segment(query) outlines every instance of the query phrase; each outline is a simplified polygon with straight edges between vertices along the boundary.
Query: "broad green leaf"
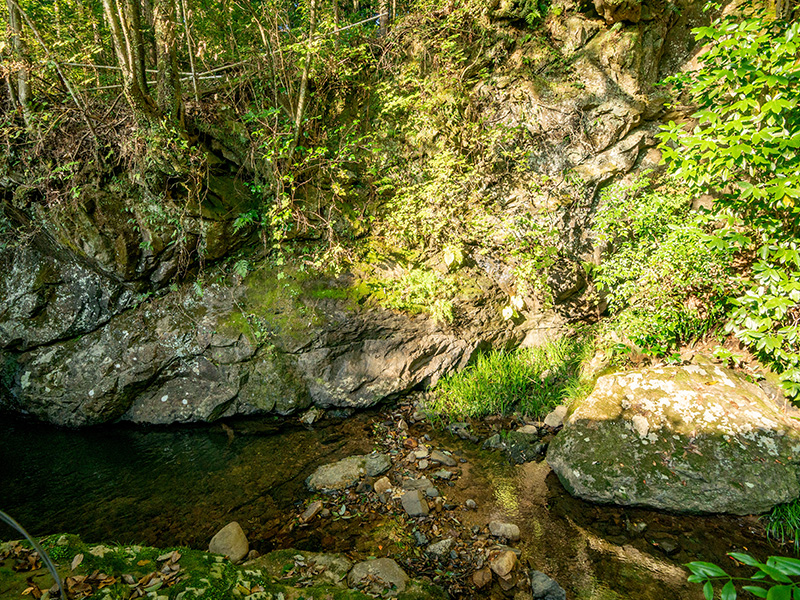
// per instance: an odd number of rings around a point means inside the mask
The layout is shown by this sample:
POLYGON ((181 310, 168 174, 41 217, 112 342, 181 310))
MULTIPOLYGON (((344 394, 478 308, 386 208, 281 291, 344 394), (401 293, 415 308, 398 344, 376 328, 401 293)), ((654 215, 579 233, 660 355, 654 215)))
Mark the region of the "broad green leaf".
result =
POLYGON ((721 591, 721 600, 736 600, 737 594, 733 581, 728 581, 723 587, 721 591))

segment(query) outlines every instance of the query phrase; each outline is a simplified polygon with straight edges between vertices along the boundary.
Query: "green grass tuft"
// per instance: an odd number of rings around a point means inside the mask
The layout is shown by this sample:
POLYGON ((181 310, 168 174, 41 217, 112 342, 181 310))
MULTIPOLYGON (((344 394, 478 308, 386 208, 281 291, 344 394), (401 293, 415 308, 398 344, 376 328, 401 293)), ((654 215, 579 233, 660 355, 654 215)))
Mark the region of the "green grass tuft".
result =
POLYGON ((768 538, 784 544, 792 543, 795 554, 800 555, 800 500, 793 501, 775 506, 769 514, 764 517, 766 530, 768 538))
POLYGON ((508 414, 516 410, 527 416, 541 418, 553 408, 564 401, 586 395, 591 390, 591 383, 583 380, 580 373, 581 364, 588 356, 592 349, 591 343, 583 339, 562 338, 537 348, 519 349, 508 352, 495 351, 480 355, 474 363, 461 372, 442 378, 434 391, 429 411, 435 416, 453 419, 476 418, 494 414, 508 414))

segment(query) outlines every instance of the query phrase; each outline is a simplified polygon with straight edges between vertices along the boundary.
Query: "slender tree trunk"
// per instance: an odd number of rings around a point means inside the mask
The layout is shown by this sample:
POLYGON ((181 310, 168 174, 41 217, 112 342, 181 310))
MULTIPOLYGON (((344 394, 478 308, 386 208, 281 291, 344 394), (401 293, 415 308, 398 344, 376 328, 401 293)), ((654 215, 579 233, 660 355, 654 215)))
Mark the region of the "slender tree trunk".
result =
POLYGON ((189 59, 194 96, 197 103, 199 103, 199 94, 198 89, 194 54, 191 41, 191 35, 188 18, 186 0, 178 0, 179 4, 179 10, 182 16, 182 20, 185 38, 189 59))
POLYGON ((389 14, 389 0, 380 0, 379 8, 380 16, 380 36, 382 37, 386 36, 388 32, 389 14))
POLYGON ((335 39, 335 45, 337 49, 339 48, 341 36, 339 30, 341 26, 341 16, 340 11, 339 0, 333 0, 333 4, 334 26, 336 30, 335 39))
MULTIPOLYGON (((105 16, 109 27, 114 48, 123 79, 123 90, 131 106, 138 116, 152 122, 159 116, 152 98, 148 96, 146 82, 141 42, 141 29, 138 33, 131 31, 132 24, 130 20, 137 19, 133 15, 138 15, 138 9, 131 11, 126 10, 118 4, 126 0, 102 0, 105 16), (137 45, 139 50, 135 52, 137 45)), ((139 0, 130 0, 133 4, 139 0)))
POLYGON ((177 62, 176 50, 177 46, 176 37, 176 23, 175 6, 172 0, 157 0, 153 9, 153 15, 157 62, 157 102, 160 112, 176 122, 183 130, 183 106, 181 94, 181 86, 177 62))
POLYGON ((300 88, 297 104, 295 118, 295 130, 289 157, 290 163, 292 158, 300 137, 303 119, 305 111, 307 99, 309 74, 314 55, 312 45, 316 27, 316 22, 317 0, 309 0, 309 29, 307 41, 308 46, 302 73, 300 88))
POLYGON ((10 42, 13 60, 17 70, 8 74, 8 86, 10 97, 21 109, 26 126, 30 126, 32 118, 30 108, 31 93, 26 61, 26 50, 22 30, 22 17, 18 6, 15 0, 7 0, 9 23, 10 42))

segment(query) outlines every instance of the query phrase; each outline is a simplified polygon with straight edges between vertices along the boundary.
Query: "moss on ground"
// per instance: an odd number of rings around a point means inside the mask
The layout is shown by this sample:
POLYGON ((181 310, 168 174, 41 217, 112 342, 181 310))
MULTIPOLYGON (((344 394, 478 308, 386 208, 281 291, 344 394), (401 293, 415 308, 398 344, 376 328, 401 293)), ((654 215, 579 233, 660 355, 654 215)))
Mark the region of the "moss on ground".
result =
MULTIPOLYGON (((291 549, 280 550, 267 554, 251 565, 234 565, 222 556, 182 547, 161 549, 134 545, 88 545, 75 535, 52 535, 40 541, 56 565, 64 585, 69 588, 84 582, 92 588, 84 597, 106 600, 127 600, 141 587, 146 597, 162 600, 301 600, 366 600, 372 597, 353 589, 314 580, 297 567, 298 551, 291 549), (168 583, 158 584, 159 578, 171 564, 179 567, 168 583), (143 584, 149 576, 157 578, 143 584)), ((14 569, 13 551, 10 556, 0 561, 0 592, 5 599, 23 598, 32 593, 27 590, 33 582, 44 592, 55 583, 45 568, 18 571, 14 569)), ((406 591, 398 596, 399 600, 443 599, 446 595, 438 588, 414 581, 406 591)), ((0 557, 17 542, 0 543, 0 557)))

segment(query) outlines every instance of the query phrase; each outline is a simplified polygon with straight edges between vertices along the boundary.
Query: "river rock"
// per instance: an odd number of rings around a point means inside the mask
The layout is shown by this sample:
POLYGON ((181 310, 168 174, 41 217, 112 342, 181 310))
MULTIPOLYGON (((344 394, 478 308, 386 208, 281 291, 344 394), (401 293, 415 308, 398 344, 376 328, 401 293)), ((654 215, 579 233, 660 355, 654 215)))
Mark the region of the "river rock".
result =
POLYGON ((375 477, 381 475, 391 468, 391 458, 386 454, 374 452, 366 456, 364 468, 368 477, 375 477))
POLYGON ((483 449, 489 449, 500 450, 504 452, 513 463, 520 464, 540 458, 544 453, 546 449, 546 444, 542 442, 537 428, 535 432, 527 431, 511 431, 493 435, 484 442, 483 449))
POLYGON ((492 572, 490 568, 484 567, 474 572, 472 576, 472 580, 474 585, 479 589, 480 589, 491 583, 492 579, 492 572))
POLYGON ((348 574, 347 579, 349 587, 353 588, 366 589, 370 594, 394 596, 404 592, 409 581, 409 577, 394 560, 387 558, 379 558, 356 563, 348 574))
POLYGON ((561 432, 550 443, 547 460, 567 490, 578 497, 594 502, 647 507, 677 512, 750 514, 768 511, 774 506, 797 498, 800 493, 797 474, 800 446, 799 426, 781 412, 760 388, 740 378, 732 370, 712 365, 692 365, 683 367, 648 368, 599 378, 595 390, 573 410, 561 432))
POLYGON ((310 521, 318 514, 319 514, 323 507, 323 503, 320 501, 315 501, 310 504, 306 509, 299 517, 300 523, 306 523, 310 521))
POLYGON ((227 556, 231 561, 235 563, 240 561, 247 556, 249 549, 249 544, 245 534, 238 522, 233 521, 217 532, 211 540, 209 546, 209 552, 227 556))
POLYGON ((520 531, 518 525, 497 521, 493 521, 489 523, 489 529, 491 534, 496 537, 503 538, 509 541, 518 541, 520 538, 520 531))
POLYGON ((547 426, 555 429, 563 426, 564 420, 568 411, 568 407, 564 405, 559 405, 545 417, 544 424, 547 426))
POLYGON ((440 558, 448 556, 455 543, 455 539, 449 538, 431 544, 426 548, 426 552, 430 555, 440 558))
POLYGON ((508 549, 500 551, 490 558, 489 562, 489 566, 492 571, 500 577, 504 578, 508 576, 514 568, 517 562, 517 558, 516 553, 512 550, 508 549))
POLYGON ((531 570, 529 574, 529 580, 531 588, 531 594, 535 600, 566 600, 566 591, 555 581, 542 572, 535 570, 531 570))
POLYGON ((424 477, 417 479, 407 479, 403 480, 402 485, 403 490, 425 490, 434 487, 429 479, 424 477))
POLYGON ((453 467, 457 465, 457 461, 452 457, 438 450, 434 450, 430 453, 429 460, 432 462, 438 463, 446 466, 453 467))
POLYGON ((326 491, 343 489, 354 486, 365 472, 364 467, 365 461, 363 457, 359 456, 353 456, 341 460, 334 463, 318 467, 313 474, 308 477, 305 482, 307 487, 310 491, 326 491))
POLYGON ((373 488, 376 494, 382 494, 387 492, 392 489, 392 485, 388 477, 382 477, 375 482, 373 488))
POLYGON ((429 513, 429 508, 423 492, 419 490, 412 490, 405 493, 401 498, 402 506, 409 516, 415 517, 422 516, 427 516, 429 513))

